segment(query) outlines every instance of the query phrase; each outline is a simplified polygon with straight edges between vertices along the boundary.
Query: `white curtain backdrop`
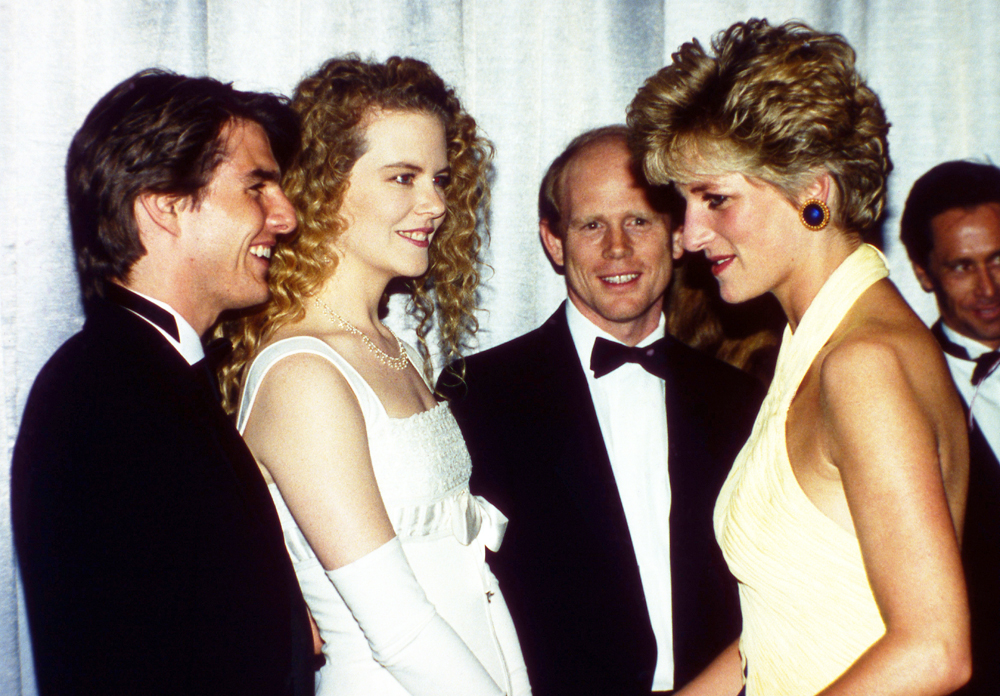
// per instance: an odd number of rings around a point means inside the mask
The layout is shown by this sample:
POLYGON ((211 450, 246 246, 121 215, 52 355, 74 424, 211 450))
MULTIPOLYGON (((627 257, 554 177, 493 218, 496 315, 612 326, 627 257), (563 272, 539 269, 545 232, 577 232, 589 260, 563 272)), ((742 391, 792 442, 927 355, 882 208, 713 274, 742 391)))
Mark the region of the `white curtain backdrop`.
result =
MULTIPOLYGON (((882 99, 892 124, 889 143, 896 168, 890 183, 890 212, 884 233, 894 281, 926 321, 937 314, 931 299, 918 288, 897 238, 899 213, 914 178, 942 160, 970 157, 1000 159, 1000 0, 274 0, 0 0, 0 209, 6 217, 0 228, 4 260, 0 290, 0 378, 3 394, 0 433, 0 694, 35 694, 25 622, 19 604, 9 518, 9 460, 25 400, 36 373, 58 345, 79 328, 82 318, 66 220, 62 167, 70 138, 96 100, 124 77, 150 65, 234 82, 238 88, 290 93, 297 81, 330 56, 350 52, 382 59, 397 53, 427 60, 455 88, 497 148, 489 257, 493 270, 484 289, 480 347, 489 347, 532 329, 552 311, 564 295, 561 279, 552 272, 537 241, 536 199, 539 180, 549 162, 573 136, 586 128, 623 121, 625 107, 642 81, 665 63, 678 44, 697 36, 702 42, 736 20, 763 16, 775 23, 794 18, 844 34, 858 52, 861 68, 882 99)), ((400 327, 398 310, 388 320, 400 327)))

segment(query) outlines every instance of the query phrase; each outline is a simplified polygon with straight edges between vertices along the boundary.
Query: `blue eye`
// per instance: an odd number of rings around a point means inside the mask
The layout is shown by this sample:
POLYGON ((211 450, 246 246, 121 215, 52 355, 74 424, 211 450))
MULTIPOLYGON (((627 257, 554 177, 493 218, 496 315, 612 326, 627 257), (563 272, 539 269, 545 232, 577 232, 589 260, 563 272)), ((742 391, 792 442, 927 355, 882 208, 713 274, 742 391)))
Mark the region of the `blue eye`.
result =
POLYGON ((451 180, 450 175, 446 174, 441 174, 433 178, 434 185, 439 188, 446 188, 450 184, 451 180))
POLYGON ((414 174, 410 173, 405 173, 403 174, 399 174, 393 177, 393 181, 400 184, 407 185, 412 184, 414 179, 414 174))
POLYGON ((728 196, 717 194, 706 194, 703 199, 707 201, 709 209, 715 210, 722 205, 728 200, 728 196))

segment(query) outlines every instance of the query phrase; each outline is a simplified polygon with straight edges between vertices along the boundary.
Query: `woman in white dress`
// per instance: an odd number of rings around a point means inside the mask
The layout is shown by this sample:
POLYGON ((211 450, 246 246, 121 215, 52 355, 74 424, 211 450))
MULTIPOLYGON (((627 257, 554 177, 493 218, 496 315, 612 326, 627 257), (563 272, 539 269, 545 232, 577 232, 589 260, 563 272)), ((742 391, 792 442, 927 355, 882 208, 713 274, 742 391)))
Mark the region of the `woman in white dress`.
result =
POLYGON ((251 253, 270 261, 271 301, 259 312, 224 327, 234 344, 234 355, 221 374, 227 402, 270 487, 302 590, 320 632, 325 660, 316 688, 319 694, 528 694, 530 689, 513 625, 495 579, 484 562, 485 548, 498 549, 507 520, 487 502, 469 495, 470 457, 447 404, 435 401, 421 357, 380 321, 389 281, 407 279, 422 349, 434 318, 446 359, 457 356, 464 339, 475 330, 474 304, 481 239, 476 227, 488 198, 486 173, 493 151, 453 93, 426 63, 402 57, 375 64, 350 56, 329 61, 297 87, 292 103, 303 123, 303 149, 282 182, 299 215, 299 230, 287 240, 252 240, 251 253))

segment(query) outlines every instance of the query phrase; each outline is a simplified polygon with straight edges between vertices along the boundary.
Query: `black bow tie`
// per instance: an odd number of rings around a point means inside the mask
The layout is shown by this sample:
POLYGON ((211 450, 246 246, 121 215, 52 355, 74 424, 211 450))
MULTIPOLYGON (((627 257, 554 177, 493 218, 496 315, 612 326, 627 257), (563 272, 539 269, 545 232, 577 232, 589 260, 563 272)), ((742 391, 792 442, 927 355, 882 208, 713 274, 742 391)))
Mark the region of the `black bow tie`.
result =
POLYGON ((938 341, 945 353, 960 359, 977 363, 971 378, 972 385, 976 387, 1000 365, 1000 351, 995 350, 984 353, 976 358, 971 358, 966 348, 953 342, 944 332, 940 320, 931 327, 933 334, 938 341))
POLYGON ((217 400, 221 400, 221 393, 217 378, 217 371, 232 351, 232 346, 229 340, 224 338, 217 338, 210 341, 204 348, 205 357, 198 361, 192 366, 203 385, 207 387, 217 400))
POLYGON ((594 373, 595 378, 599 378, 615 370, 627 362, 637 363, 651 374, 661 378, 665 378, 665 370, 667 343, 667 338, 661 338, 649 345, 642 347, 631 347, 599 337, 595 341, 592 352, 590 366, 594 373))

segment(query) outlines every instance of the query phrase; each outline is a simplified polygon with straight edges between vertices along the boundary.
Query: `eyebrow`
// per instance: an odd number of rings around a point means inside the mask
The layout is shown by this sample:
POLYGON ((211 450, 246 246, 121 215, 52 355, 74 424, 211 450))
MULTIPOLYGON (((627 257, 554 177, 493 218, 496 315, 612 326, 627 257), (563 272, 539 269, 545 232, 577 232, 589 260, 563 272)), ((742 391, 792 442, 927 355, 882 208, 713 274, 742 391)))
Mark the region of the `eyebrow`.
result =
MULTIPOLYGON (((425 172, 424 168, 412 163, 404 162, 397 162, 388 164, 382 166, 381 169, 385 170, 392 169, 404 169, 420 173, 425 172)), ((434 173, 436 174, 450 173, 450 166, 446 166, 434 173)))
POLYGON ((280 172, 274 169, 256 168, 250 172, 244 177, 246 181, 255 181, 276 182, 280 182, 280 172))

